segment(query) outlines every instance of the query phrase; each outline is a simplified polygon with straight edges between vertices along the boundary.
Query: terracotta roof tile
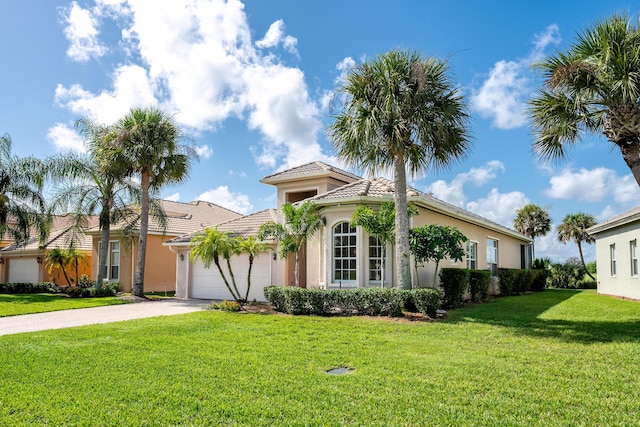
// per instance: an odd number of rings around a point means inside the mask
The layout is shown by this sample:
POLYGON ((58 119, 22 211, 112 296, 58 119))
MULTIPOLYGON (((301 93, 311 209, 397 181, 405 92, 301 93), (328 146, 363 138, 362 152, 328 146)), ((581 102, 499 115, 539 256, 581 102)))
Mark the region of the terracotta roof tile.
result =
MULTIPOLYGON (((41 246, 38 237, 32 237, 26 242, 22 244, 18 244, 14 243, 1 248, 0 252, 25 251, 36 251, 44 249, 51 249, 56 248, 63 249, 69 247, 69 240, 71 236, 71 217, 68 215, 53 216, 49 237, 46 242, 41 246)), ((80 240, 74 243, 76 248, 85 251, 91 251, 91 247, 92 241, 91 237, 85 234, 79 234, 76 238, 80 240)), ((98 222, 98 216, 89 216, 87 227, 97 226, 98 222)))
POLYGON ((332 166, 320 161, 315 161, 269 175, 263 178, 260 182, 269 183, 289 180, 298 178, 302 178, 320 176, 325 176, 333 173, 346 177, 351 181, 361 179, 361 177, 336 167, 332 166))

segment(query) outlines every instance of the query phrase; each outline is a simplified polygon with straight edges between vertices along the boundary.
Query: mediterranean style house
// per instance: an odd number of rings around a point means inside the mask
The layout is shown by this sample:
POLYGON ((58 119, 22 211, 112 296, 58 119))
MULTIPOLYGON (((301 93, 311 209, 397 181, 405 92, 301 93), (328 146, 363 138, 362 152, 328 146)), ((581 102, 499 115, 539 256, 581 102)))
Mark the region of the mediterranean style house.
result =
POLYGON ((587 232, 595 238, 596 249, 597 283, 598 293, 615 296, 640 300, 640 279, 638 261, 638 243, 640 239, 640 205, 588 229, 587 232))
MULTIPOLYGON (((262 179, 262 183, 275 186, 277 190, 277 209, 270 209, 220 223, 217 229, 244 236, 256 235, 260 224, 272 220, 282 220, 280 208, 286 202, 294 203, 309 200, 315 203, 326 220, 326 225, 310 239, 300 254, 300 284, 305 287, 322 288, 348 288, 381 286, 381 247, 379 241, 360 228, 350 225, 350 218, 358 206, 367 205, 376 210, 383 202, 393 200, 394 183, 383 178, 366 179, 325 163, 317 161, 270 175, 262 179)), ((490 270, 496 277, 498 268, 528 268, 531 263, 531 239, 515 231, 412 188, 407 187, 407 198, 417 206, 419 213, 410 219, 410 227, 416 227, 434 223, 456 227, 469 239, 466 258, 460 262, 445 260, 439 266, 490 270)), ((192 233, 163 243, 177 254, 176 296, 186 298, 230 299, 230 296, 215 266, 206 269, 199 260, 191 261, 189 256, 192 233)), ((248 300, 264 301, 263 287, 271 285, 292 285, 294 281, 294 257, 283 260, 277 258, 274 252, 263 254, 256 258, 251 275, 252 289, 248 300)), ((232 258, 232 267, 241 292, 245 289, 248 261, 244 255, 232 258)), ((396 275, 395 257, 393 245, 388 245, 384 286, 392 286, 396 275)), ((413 282, 433 287, 434 265, 427 265, 413 272, 413 282)), ((276 252, 278 242, 268 242, 276 252)))

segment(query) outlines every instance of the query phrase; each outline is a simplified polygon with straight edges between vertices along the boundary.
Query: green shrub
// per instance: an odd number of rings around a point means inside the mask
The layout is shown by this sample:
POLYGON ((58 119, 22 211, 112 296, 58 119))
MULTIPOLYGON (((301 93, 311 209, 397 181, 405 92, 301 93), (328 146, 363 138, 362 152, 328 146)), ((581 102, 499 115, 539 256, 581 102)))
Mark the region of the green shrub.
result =
POLYGON ((476 302, 480 302, 485 300, 488 298, 491 281, 491 275, 490 271, 486 270, 469 270, 469 290, 471 301, 476 302))
POLYGON ((58 286, 51 282, 38 282, 36 283, 0 283, 0 293, 7 294, 21 294, 44 293, 58 293, 62 292, 62 288, 58 286))
POLYGON ((438 289, 432 288, 415 288, 407 292, 407 303, 413 304, 418 312, 425 314, 432 318, 436 318, 437 310, 440 305, 440 301, 442 297, 442 293, 438 289))
POLYGON ((223 311, 232 312, 237 312, 241 310, 241 306, 239 302, 225 300, 218 304, 218 308, 223 311))
POLYGON ((306 309, 307 301, 306 289, 297 287, 286 287, 284 297, 284 311, 287 313, 296 315, 305 314, 309 314, 309 310, 306 309))
MULTIPOLYGON (((93 287, 89 288, 90 296, 95 297, 101 297, 116 296, 119 291, 120 291, 120 287, 119 283, 115 282, 110 282, 105 284, 98 290, 93 287)), ((96 282, 90 282, 94 284, 96 282)))
POLYGON ((469 270, 456 268, 443 268, 440 273, 440 282, 444 291, 443 304, 446 307, 457 307, 462 305, 464 296, 469 286, 469 270))
POLYGON ((264 288, 264 293, 265 297, 270 304, 274 307, 276 311, 284 312, 284 287, 280 286, 269 286, 264 288))
POLYGON ((585 274, 585 270, 581 265, 569 262, 564 264, 553 264, 549 269, 549 274, 547 278, 547 286, 557 288, 566 288, 573 289, 578 288, 585 274))
POLYGON ((536 269, 531 271, 534 275, 531 286, 531 291, 535 292, 544 290, 546 286, 547 277, 548 273, 546 269, 536 269))
POLYGON ((514 269, 498 268, 499 287, 501 296, 506 296, 515 295, 517 292, 518 285, 517 283, 516 270, 514 269))

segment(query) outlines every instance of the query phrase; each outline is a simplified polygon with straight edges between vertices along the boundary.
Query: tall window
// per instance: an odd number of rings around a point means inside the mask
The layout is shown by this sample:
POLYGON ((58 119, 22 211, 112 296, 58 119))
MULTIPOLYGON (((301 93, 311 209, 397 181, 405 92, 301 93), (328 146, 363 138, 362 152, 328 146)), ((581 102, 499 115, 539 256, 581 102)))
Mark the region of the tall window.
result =
POLYGON ((382 245, 380 241, 377 237, 371 236, 369 238, 369 282, 381 282, 382 278, 382 245))
POLYGON ((497 276, 498 270, 498 241, 494 239, 487 239, 487 262, 492 276, 497 276))
MULTIPOLYGON (((104 275, 105 279, 112 281, 116 281, 119 280, 120 254, 120 242, 116 241, 109 242, 109 247, 107 257, 107 261, 105 266, 104 275)), ((101 246, 103 242, 99 242, 98 250, 100 251, 101 246)))
POLYGON ((334 281, 339 282, 343 282, 347 281, 352 282, 356 281, 357 277, 357 241, 356 228, 352 226, 347 222, 341 222, 334 226, 333 231, 334 269, 334 281))
POLYGON ((638 268, 637 247, 637 240, 633 239, 635 240, 630 241, 630 245, 631 267, 631 275, 634 276, 638 276, 638 268))
POLYGON ((471 242, 467 242, 466 252, 467 268, 468 269, 477 269, 477 242, 473 242, 469 241, 471 242))
POLYGON ((615 244, 611 244, 610 247, 610 266, 611 276, 615 276, 616 274, 616 251, 615 244))

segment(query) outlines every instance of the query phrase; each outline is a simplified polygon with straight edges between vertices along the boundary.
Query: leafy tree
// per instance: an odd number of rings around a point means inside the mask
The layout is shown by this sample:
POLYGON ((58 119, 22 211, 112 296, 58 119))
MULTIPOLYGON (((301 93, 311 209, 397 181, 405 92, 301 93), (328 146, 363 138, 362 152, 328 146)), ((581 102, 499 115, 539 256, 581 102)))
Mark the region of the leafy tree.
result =
POLYGON ((248 255, 249 263, 247 278, 247 286, 246 293, 244 299, 246 301, 248 300, 251 286, 251 277, 252 269, 255 257, 259 256, 260 253, 270 250, 270 247, 262 242, 261 242, 254 236, 250 236, 246 238, 239 240, 238 247, 241 253, 244 253, 248 255))
MULTIPOLYGON (((236 249, 237 244, 228 232, 220 231, 216 228, 206 228, 203 232, 194 236, 191 241, 191 248, 190 257, 192 261, 201 259, 205 268, 210 268, 212 262, 215 264, 227 288, 235 301, 240 303, 243 301, 234 282, 232 287, 223 270, 220 261, 220 257, 227 260, 236 249)), ((227 264, 230 272, 230 264, 227 264)))
MULTIPOLYGON (((414 264, 417 278, 417 267, 429 261, 436 262, 433 282, 434 286, 437 282, 439 262, 444 259, 448 258, 457 261, 461 261, 466 255, 466 251, 462 244, 469 239, 460 232, 457 228, 450 226, 443 226, 435 224, 431 224, 420 227, 413 228, 410 232, 410 243, 411 251, 414 257, 414 264)), ((417 287, 420 287, 418 278, 417 287)))
POLYGON ((182 137, 181 132, 171 116, 156 108, 133 108, 127 115, 118 121, 116 125, 117 133, 116 143, 108 146, 115 163, 122 166, 124 170, 139 174, 141 183, 140 216, 138 253, 136 263, 136 270, 132 294, 144 298, 144 275, 150 206, 150 194, 159 191, 164 185, 183 182, 187 178, 191 159, 195 157, 195 152, 187 147, 178 143, 182 137))
POLYGON ((55 270, 61 269, 62 271, 68 286, 71 286, 71 282, 66 272, 66 268, 71 262, 67 250, 58 248, 54 248, 49 251, 45 254, 45 264, 48 268, 49 274, 55 270))
POLYGON ((514 219, 514 228, 519 232, 529 237, 533 240, 532 247, 532 258, 535 259, 535 238, 539 236, 545 236, 551 229, 551 220, 547 211, 538 205, 532 204, 528 204, 518 210, 514 219))
POLYGON ((321 216, 315 204, 308 200, 297 207, 290 203, 283 204, 281 209, 284 217, 284 224, 271 221, 261 225, 259 230, 258 237, 261 241, 271 238, 275 238, 278 242, 280 249, 280 256, 282 259, 287 258, 289 254, 295 254, 295 286, 300 287, 299 278, 299 253, 308 240, 325 224, 325 218, 321 216))
MULTIPOLYGON (((382 250, 381 257, 381 272, 382 278, 380 286, 384 288, 386 256, 386 246, 394 241, 395 233, 395 204, 390 201, 382 203, 378 211, 375 211, 368 206, 363 205, 358 207, 352 216, 351 223, 354 226, 362 226, 368 234, 375 237, 380 241, 382 250)), ((417 214, 417 208, 412 204, 408 204, 409 211, 408 215, 411 216, 417 214)))
POLYGON ((415 176, 431 169, 443 169, 466 154, 470 145, 468 130, 467 106, 456 85, 448 75, 449 70, 446 62, 436 58, 424 58, 418 53, 393 49, 369 62, 362 63, 349 73, 343 85, 339 88, 336 99, 342 101, 334 122, 329 129, 329 136, 340 158, 350 165, 374 174, 380 171, 394 171, 394 199, 396 208, 396 261, 398 268, 396 287, 411 288, 411 278, 409 250, 409 222, 407 211, 406 170, 415 176))
POLYGON ((591 279, 596 280, 587 267, 585 263, 582 247, 583 242, 590 244, 596 240, 585 231, 590 227, 596 225, 595 219, 592 215, 580 212, 575 214, 569 214, 563 219, 562 223, 558 226, 557 231, 559 241, 565 243, 569 241, 574 241, 577 245, 579 250, 580 260, 586 273, 591 279))
POLYGON ((624 14, 617 14, 583 30, 565 52, 559 52, 546 58, 538 67, 542 70, 545 84, 535 99, 531 100, 529 113, 533 123, 534 135, 533 149, 542 159, 564 159, 567 150, 589 134, 603 134, 619 151, 636 180, 640 184, 640 81, 638 74, 640 68, 640 29, 624 14))
POLYGON ((45 211, 45 201, 42 195, 42 191, 44 180, 44 163, 40 160, 33 157, 20 158, 12 153, 12 142, 10 136, 6 134, 0 137, 0 242, 6 236, 18 243, 23 243, 29 239, 32 227, 37 231, 40 241, 44 241, 48 233, 50 224, 50 218, 45 211))

